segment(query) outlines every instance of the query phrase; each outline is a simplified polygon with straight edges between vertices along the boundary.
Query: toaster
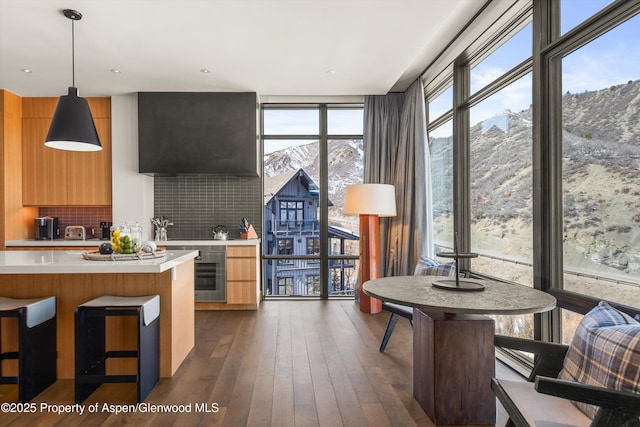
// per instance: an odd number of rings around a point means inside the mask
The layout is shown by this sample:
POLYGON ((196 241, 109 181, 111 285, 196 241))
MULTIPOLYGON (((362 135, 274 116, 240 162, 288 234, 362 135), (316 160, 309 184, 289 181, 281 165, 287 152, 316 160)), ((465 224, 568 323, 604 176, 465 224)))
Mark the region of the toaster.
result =
POLYGON ((65 229, 64 238, 68 240, 86 240, 86 230, 84 226, 66 226, 65 229))

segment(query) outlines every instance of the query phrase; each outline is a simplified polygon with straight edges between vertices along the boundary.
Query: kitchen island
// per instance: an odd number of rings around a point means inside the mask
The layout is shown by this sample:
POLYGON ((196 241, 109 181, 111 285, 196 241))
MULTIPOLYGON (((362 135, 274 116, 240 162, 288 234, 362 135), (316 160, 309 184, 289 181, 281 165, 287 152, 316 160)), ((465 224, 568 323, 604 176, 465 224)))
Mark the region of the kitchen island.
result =
MULTIPOLYGON (((194 259, 199 252, 188 250, 168 250, 166 256, 150 259, 126 261, 91 261, 83 259, 81 250, 12 250, 0 252, 0 296, 14 298, 35 298, 54 295, 57 299, 57 377, 61 378, 74 378, 74 312, 78 305, 103 295, 135 296, 160 294, 160 376, 171 377, 194 346, 194 259)), ((132 318, 109 318, 107 324, 107 347, 136 348, 135 324, 132 318)), ((107 370, 120 373, 135 371, 136 359, 108 361, 107 370)), ((17 326, 5 321, 2 327, 3 347, 15 345, 17 326)))

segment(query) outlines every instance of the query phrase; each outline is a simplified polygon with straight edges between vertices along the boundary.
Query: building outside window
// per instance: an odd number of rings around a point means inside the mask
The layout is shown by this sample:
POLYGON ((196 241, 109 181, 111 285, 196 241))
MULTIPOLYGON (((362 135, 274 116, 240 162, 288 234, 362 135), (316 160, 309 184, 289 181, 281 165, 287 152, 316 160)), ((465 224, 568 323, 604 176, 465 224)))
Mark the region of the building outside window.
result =
POLYGON ((289 238, 285 238, 287 239, 278 239, 278 254, 281 255, 292 255, 293 253, 293 239, 289 238))
MULTIPOLYGON (((293 255, 293 238, 285 238, 277 240, 278 250, 279 255, 293 255)), ((289 259, 279 259, 278 262, 280 265, 293 264, 293 260, 289 259)))
POLYGON ((319 295, 320 291, 320 277, 317 275, 308 275, 307 277, 306 275, 307 287, 307 294, 310 295, 319 295))
POLYGON ((320 251, 320 239, 318 238, 307 238, 307 252, 306 250, 307 255, 319 255, 320 251))
POLYGON ((304 220, 303 209, 303 201, 280 201, 280 222, 285 222, 286 221, 295 224, 304 220))
POLYGON ((280 295, 291 295, 293 291, 293 277, 282 277, 278 278, 278 290, 277 294, 280 295))

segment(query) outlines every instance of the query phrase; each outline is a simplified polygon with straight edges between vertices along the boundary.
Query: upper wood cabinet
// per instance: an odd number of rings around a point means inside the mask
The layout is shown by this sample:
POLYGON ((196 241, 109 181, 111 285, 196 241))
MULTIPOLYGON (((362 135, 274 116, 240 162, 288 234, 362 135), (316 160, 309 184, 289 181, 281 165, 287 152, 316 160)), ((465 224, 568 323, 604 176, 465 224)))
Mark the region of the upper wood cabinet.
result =
POLYGON ((57 98, 23 98, 22 141, 23 154, 22 158, 23 190, 23 206, 108 206, 112 204, 111 189, 111 105, 110 98, 87 98, 103 149, 97 152, 73 152, 54 149, 45 146, 44 142, 57 102, 57 98))

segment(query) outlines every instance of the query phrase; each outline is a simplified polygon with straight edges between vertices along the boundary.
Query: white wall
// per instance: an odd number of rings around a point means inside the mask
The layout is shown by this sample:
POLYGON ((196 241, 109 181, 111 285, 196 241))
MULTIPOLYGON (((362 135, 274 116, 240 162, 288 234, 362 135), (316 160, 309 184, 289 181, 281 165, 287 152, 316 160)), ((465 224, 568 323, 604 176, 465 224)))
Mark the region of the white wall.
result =
POLYGON ((143 175, 138 173, 138 123, 137 94, 112 96, 112 204, 114 225, 121 225, 124 221, 137 222, 143 227, 143 239, 153 240, 153 230, 150 220, 154 215, 154 184, 153 177, 143 175))

